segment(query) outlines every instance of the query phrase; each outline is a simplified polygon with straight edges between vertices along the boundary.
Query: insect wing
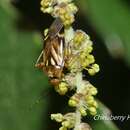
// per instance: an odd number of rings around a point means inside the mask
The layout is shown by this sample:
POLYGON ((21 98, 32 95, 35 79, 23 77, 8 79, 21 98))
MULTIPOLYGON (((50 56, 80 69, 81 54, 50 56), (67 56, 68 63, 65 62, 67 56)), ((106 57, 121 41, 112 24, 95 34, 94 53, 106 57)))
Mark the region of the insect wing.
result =
POLYGON ((57 37, 57 35, 61 30, 63 28, 63 24, 60 18, 57 18, 52 24, 50 28, 49 29, 48 35, 50 38, 54 38, 56 35, 57 37))
POLYGON ((45 39, 44 42, 43 50, 41 54, 38 59, 37 64, 37 66, 39 66, 43 68, 43 71, 45 71, 49 77, 54 78, 59 78, 61 77, 64 64, 64 55, 63 50, 64 52, 63 48, 64 50, 63 46, 64 42, 64 38, 59 35, 59 33, 63 27, 63 25, 60 19, 61 18, 57 18, 52 24, 50 28, 49 29, 48 35, 45 39), (41 60, 42 57, 42 62, 41 60))
POLYGON ((43 54, 43 58, 44 64, 47 66, 45 67, 50 66, 54 66, 58 68, 63 67, 64 62, 63 57, 64 53, 63 52, 64 41, 63 38, 56 36, 56 37, 50 40, 51 39, 47 39, 45 45, 43 54))

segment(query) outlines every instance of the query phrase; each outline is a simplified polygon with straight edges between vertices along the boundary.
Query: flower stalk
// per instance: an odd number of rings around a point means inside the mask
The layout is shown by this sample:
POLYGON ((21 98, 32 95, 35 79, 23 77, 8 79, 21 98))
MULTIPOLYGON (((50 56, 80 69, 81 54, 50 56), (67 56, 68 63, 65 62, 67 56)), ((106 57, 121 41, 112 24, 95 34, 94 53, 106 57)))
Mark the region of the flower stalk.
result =
MULTIPOLYGON (((90 115, 94 115, 98 112, 96 110, 98 106, 98 105, 94 97, 97 93, 97 89, 88 81, 87 80, 83 80, 82 75, 82 71, 85 69, 88 73, 88 74, 92 76, 96 74, 99 70, 99 65, 95 63, 95 59, 93 55, 92 54, 93 48, 93 44, 90 38, 84 31, 80 30, 74 30, 72 26, 72 24, 75 20, 75 15, 78 10, 77 6, 74 4, 72 0, 42 0, 41 3, 41 11, 44 13, 48 13, 53 17, 56 19, 60 19, 62 24, 63 24, 64 30, 61 34, 60 30, 52 39, 50 35, 49 37, 49 33, 48 31, 48 36, 44 39, 46 45, 50 40, 50 43, 55 43, 50 45, 51 47, 45 45, 45 47, 43 51, 43 56, 46 60, 43 59, 43 61, 39 66, 45 71, 46 71, 56 91, 61 95, 66 95, 67 91, 75 90, 75 92, 70 98, 68 102, 68 106, 75 108, 75 112, 69 112, 65 114, 58 113, 56 114, 51 114, 51 119, 56 121, 57 122, 61 123, 61 128, 60 126, 59 130, 67 130, 71 129, 76 130, 91 130, 91 127, 86 123, 82 122, 82 117, 87 116, 88 113, 92 114, 90 115), (63 40, 64 41, 64 45, 62 45, 63 40), (61 36, 62 34, 62 37, 58 37, 61 36)), ((46 34, 47 36, 47 32, 45 30, 46 34)))

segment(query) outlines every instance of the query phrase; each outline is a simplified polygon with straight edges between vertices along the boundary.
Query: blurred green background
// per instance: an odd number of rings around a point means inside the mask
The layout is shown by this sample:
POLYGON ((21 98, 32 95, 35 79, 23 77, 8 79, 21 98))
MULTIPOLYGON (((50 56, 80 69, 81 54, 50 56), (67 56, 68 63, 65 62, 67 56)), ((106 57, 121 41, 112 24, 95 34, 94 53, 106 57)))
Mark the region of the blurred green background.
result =
MULTIPOLYGON (((40 13, 40 0, 0 0, 0 75, 0 130, 40 130, 59 129, 55 122, 51 121, 49 115, 52 113, 67 111, 68 110, 63 108, 67 105, 68 97, 62 97, 55 93, 52 87, 49 85, 47 77, 40 71, 34 67, 35 62, 42 48, 42 39, 41 32, 51 24, 53 20, 49 15, 40 13)), ((113 115, 126 115, 130 114, 130 93, 129 95, 130 87, 130 42, 130 2, 127 0, 76 0, 79 10, 74 24, 74 28, 82 29, 89 34, 94 42, 94 53, 97 62, 100 66, 101 72, 94 77, 89 77, 85 71, 84 73, 84 77, 90 80, 99 90, 98 98, 112 111, 113 115)), ((126 130, 130 129, 130 120, 122 122, 118 120, 113 122, 109 121, 95 121, 91 119, 89 121, 92 126, 94 130, 117 130, 118 128, 121 130, 126 130)), ((100 103, 99 113, 105 113, 109 111, 104 105, 100 103)), ((86 118, 84 120, 88 121, 86 118)))

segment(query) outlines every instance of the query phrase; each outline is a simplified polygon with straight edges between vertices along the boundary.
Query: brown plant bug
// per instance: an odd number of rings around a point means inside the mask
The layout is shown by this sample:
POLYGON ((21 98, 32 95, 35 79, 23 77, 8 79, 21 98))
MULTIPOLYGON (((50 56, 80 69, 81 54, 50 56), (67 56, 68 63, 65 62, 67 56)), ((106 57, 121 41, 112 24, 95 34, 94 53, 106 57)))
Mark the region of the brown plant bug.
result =
POLYGON ((58 85, 61 79, 64 74, 63 73, 63 68, 65 63, 64 62, 64 45, 65 39, 64 41, 64 36, 60 34, 60 30, 61 31, 63 27, 62 20, 61 22, 60 18, 57 18, 52 24, 49 29, 47 36, 44 38, 44 42, 43 49, 40 55, 37 60, 36 64, 34 65, 38 68, 42 68, 45 73, 47 74, 50 79, 51 84, 56 85, 58 85))

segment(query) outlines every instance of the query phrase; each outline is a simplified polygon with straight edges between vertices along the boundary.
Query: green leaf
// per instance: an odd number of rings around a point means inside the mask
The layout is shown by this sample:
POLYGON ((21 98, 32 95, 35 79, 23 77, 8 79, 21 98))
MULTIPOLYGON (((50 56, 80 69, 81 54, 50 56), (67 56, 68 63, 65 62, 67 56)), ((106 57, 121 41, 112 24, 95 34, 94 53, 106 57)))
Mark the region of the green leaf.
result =
POLYGON ((109 49, 110 46, 110 49, 117 48, 117 50, 115 49, 113 53, 118 53, 116 54, 122 53, 120 54, 124 56, 122 57, 126 59, 126 61, 130 63, 130 43, 129 45, 130 39, 130 12, 127 5, 123 2, 125 1, 117 0, 102 0, 98 1, 94 0, 80 0, 82 1, 78 1, 80 5, 80 11, 81 9, 83 13, 86 18, 90 18, 89 19, 91 23, 96 29, 96 30, 104 40, 109 49), (119 47, 119 51, 118 49, 119 47))
MULTIPOLYGON (((0 7, 0 61, 1 59, 0 66, 0 130, 35 130, 46 129, 46 118, 50 118, 47 114, 47 110, 49 102, 47 97, 45 97, 45 101, 41 103, 36 104, 38 100, 41 95, 41 92, 46 90, 48 85, 47 79, 43 73, 34 68, 34 66, 36 59, 39 54, 36 50, 40 50, 38 43, 39 43, 38 39, 40 39, 39 34, 35 33, 19 32, 15 28, 13 21, 17 15, 12 8, 8 6, 8 2, 6 3, 2 0, 0 7)), ((104 122, 106 121, 95 121, 91 124, 94 130, 117 130, 116 126, 110 121, 104 122)), ((99 110, 103 113, 106 109, 104 105, 100 104, 99 110)))
MULTIPOLYGON (((48 84, 47 79, 42 72, 41 72, 34 67, 35 62, 40 52, 36 52, 40 49, 36 42, 36 38, 37 36, 40 40, 40 35, 36 33, 19 32, 15 28, 13 20, 17 15, 11 7, 7 5, 2 3, 4 1, 1 1, 0 8, 0 130, 40 130, 44 121, 48 118, 47 111, 48 104, 47 101, 48 97, 45 97, 45 101, 41 103, 35 104, 38 100, 44 90, 47 89, 48 84)), ((44 127, 41 129, 45 129, 46 125, 46 123, 44 123, 44 127)))

